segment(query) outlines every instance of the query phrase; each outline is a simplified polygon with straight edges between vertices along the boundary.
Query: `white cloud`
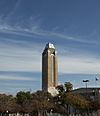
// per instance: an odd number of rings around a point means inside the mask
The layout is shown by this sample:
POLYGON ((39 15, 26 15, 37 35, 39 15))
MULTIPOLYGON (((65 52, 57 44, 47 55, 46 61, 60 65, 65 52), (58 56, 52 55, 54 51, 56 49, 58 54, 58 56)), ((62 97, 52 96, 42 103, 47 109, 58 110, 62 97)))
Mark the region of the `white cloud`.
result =
MULTIPOLYGON (((35 36, 46 36, 47 38, 50 37, 55 36, 53 37, 58 37, 58 39, 62 39, 74 41, 78 42, 87 43, 95 43, 93 42, 97 43, 93 40, 91 41, 85 40, 87 39, 82 39, 82 37, 78 38, 80 37, 76 37, 70 36, 66 34, 64 34, 60 32, 54 31, 56 30, 48 31, 43 29, 42 27, 42 23, 39 23, 42 21, 39 19, 42 19, 38 16, 30 17, 30 18, 27 24, 28 26, 29 27, 22 26, 21 22, 20 21, 17 25, 15 22, 15 25, 10 24, 7 19, 9 18, 9 14, 7 18, 6 16, 6 19, 3 19, 1 15, 0 18, 0 31, 1 33, 12 34, 22 36, 32 37, 35 36)), ((57 28, 59 27, 55 27, 55 29, 57 28)))
POLYGON ((95 58, 91 58, 90 56, 80 57, 72 56, 74 57, 63 56, 59 56, 59 72, 64 73, 76 73, 91 74, 99 74, 100 72, 100 60, 95 58))
MULTIPOLYGON (((39 43, 37 43, 33 44, 21 41, 17 40, 11 40, 11 44, 1 43, 0 44, 0 70, 9 71, 24 71, 41 72, 42 70, 42 51, 45 46, 44 46, 41 44, 40 46, 39 43), (20 43, 25 46, 23 46, 18 46, 19 42, 20 43), (28 45, 26 46, 24 45, 28 45), (13 44, 14 43, 16 44, 13 44)), ((79 55, 75 52, 76 53, 72 53, 69 55, 66 53, 65 52, 63 56, 62 53, 58 53, 58 60, 59 72, 64 73, 84 73, 82 74, 90 73, 94 74, 95 73, 100 73, 100 60, 98 58, 94 58, 93 55, 88 55, 84 53, 83 55, 79 55)), ((61 49, 61 51, 64 51, 64 48, 60 46, 57 47, 61 49)))
MULTIPOLYGON (((41 43, 33 44, 32 46, 32 43, 25 41, 15 40, 11 39, 5 40, 10 42, 10 44, 3 42, 5 43, 0 43, 0 70, 19 71, 34 71, 41 72, 41 66, 42 68, 41 60, 42 56, 41 58, 43 48, 44 47, 39 44, 41 43), (18 46, 18 44, 22 44, 26 47, 20 46, 18 46)), ((56 28, 54 31, 47 31, 43 30, 38 22, 37 20, 36 22, 36 18, 32 21, 34 21, 31 26, 30 24, 29 27, 23 27, 19 24, 14 26, 10 24, 7 22, 7 18, 3 20, 2 15, 0 18, 0 32, 12 34, 17 35, 32 37, 35 35, 40 36, 53 37, 51 36, 55 37, 55 36, 59 38, 60 39, 72 40, 73 41, 87 43, 92 43, 92 41, 89 41, 81 39, 77 39, 74 37, 69 36, 61 33, 55 32, 56 28)), ((67 73, 65 72, 72 73, 100 73, 99 68, 100 70, 100 60, 92 58, 89 55, 85 54, 83 54, 87 56, 85 57, 76 57, 77 51, 77 49, 74 55, 72 51, 71 56, 68 56, 65 52, 65 55, 63 56, 58 53, 60 61, 58 62, 59 66, 59 72, 62 72, 67 73), (73 54, 73 58, 72 55, 72 53, 73 54)), ((64 51, 64 48, 61 46, 58 46, 58 48, 60 47, 61 51, 64 51)), ((34 18, 32 17, 30 18, 32 18, 31 20, 34 18)), ((72 48, 75 49, 75 47, 72 48)))
POLYGON ((24 77, 20 76, 22 77, 18 76, 14 75, 15 76, 11 75, 0 75, 0 79, 1 81, 4 80, 13 80, 18 81, 16 80, 21 81, 40 81, 35 77, 30 78, 28 77, 24 77))
POLYGON ((41 47, 36 44, 32 44, 34 45, 32 47, 30 43, 30 47, 28 46, 29 47, 16 46, 18 45, 14 46, 13 44, 8 45, 10 44, 7 45, 2 43, 0 45, 1 45, 0 50, 0 70, 4 70, 7 71, 5 70, 13 71, 11 70, 16 71, 31 71, 35 72, 34 71, 38 72, 39 71, 40 73, 41 69, 41 53, 43 52, 39 51, 42 49, 40 49, 41 47), (39 47, 36 47, 37 46, 39 47))
POLYGON ((6 17, 5 19, 4 17, 0 15, 0 33, 8 34, 18 36, 31 37, 31 38, 35 37, 40 38, 46 37, 46 39, 51 38, 56 38, 60 40, 64 39, 63 40, 63 41, 67 40, 71 40, 73 42, 79 42, 87 44, 98 44, 98 41, 91 39, 91 41, 86 39, 87 38, 83 36, 79 36, 75 37, 73 36, 74 35, 70 36, 67 34, 62 33, 64 32, 59 32, 58 30, 60 27, 59 26, 55 27, 50 31, 46 30, 43 29, 42 24, 43 26, 43 21, 41 19, 40 15, 34 16, 29 17, 29 18, 23 27, 24 18, 23 20, 18 22, 17 20, 14 25, 8 20, 12 19, 12 16, 20 4, 20 0, 18 0, 18 1, 15 5, 15 7, 6 17))

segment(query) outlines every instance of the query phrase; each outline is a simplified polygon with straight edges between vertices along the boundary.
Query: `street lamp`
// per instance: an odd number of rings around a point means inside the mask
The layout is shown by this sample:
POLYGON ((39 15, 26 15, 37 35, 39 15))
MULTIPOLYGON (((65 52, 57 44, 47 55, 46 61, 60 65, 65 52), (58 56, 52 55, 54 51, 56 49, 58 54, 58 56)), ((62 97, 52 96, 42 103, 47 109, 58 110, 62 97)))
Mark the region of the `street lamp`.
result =
POLYGON ((87 93, 87 83, 90 81, 88 80, 83 80, 84 84, 85 82, 86 88, 86 95, 87 93))

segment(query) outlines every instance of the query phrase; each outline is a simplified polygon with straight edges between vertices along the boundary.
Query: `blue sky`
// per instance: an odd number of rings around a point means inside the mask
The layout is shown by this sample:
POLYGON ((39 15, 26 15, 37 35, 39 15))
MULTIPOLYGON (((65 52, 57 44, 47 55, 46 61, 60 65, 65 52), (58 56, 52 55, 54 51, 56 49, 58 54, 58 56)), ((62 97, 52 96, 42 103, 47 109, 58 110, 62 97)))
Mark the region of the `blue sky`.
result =
MULTIPOLYGON (((95 0, 62 0, 64 1, 58 0, 9 0, 11 1, 4 0, 0 0, 0 92, 4 92, 14 94, 21 90, 27 91, 28 90, 35 91, 41 89, 41 69, 42 65, 41 63, 42 59, 41 55, 46 43, 50 42, 54 44, 58 54, 58 74, 59 72, 58 83, 62 84, 67 81, 71 81, 75 88, 82 87, 86 86, 82 82, 83 79, 90 79, 88 86, 95 86, 95 77, 100 74, 100 16, 100 0, 93 1, 95 0)), ((97 85, 100 86, 100 82, 98 81, 97 85)))

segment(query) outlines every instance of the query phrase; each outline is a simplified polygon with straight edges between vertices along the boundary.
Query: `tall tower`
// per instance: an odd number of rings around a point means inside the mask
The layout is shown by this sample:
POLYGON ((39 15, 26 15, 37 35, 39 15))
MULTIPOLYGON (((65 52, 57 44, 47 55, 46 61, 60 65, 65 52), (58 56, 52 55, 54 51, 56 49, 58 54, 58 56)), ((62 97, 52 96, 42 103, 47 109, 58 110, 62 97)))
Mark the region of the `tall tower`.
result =
POLYGON ((52 92, 55 88, 57 85, 58 77, 58 73, 57 58, 56 51, 54 45, 50 43, 46 44, 46 46, 42 54, 42 89, 43 91, 47 91, 51 93, 52 93, 52 92))

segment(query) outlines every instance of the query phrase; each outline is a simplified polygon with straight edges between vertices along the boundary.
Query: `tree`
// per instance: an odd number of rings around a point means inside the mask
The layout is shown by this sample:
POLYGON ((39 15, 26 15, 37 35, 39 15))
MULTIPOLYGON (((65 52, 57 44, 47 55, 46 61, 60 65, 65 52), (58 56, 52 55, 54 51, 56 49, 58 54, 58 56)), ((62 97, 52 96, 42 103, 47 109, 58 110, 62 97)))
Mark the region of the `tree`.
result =
POLYGON ((64 87, 65 85, 65 91, 68 92, 72 91, 73 87, 73 85, 69 82, 65 82, 64 87))
POLYGON ((59 94, 64 92, 65 90, 64 91, 64 86, 63 85, 59 85, 55 88, 58 90, 59 94))
POLYGON ((21 91, 17 93, 16 98, 18 104, 22 105, 28 102, 29 103, 30 103, 32 98, 32 94, 28 91, 27 92, 21 91))
POLYGON ((90 101, 88 100, 84 97, 80 95, 71 93, 72 92, 67 92, 69 93, 64 93, 62 97, 63 97, 63 101, 64 105, 67 110, 67 116, 69 116, 70 112, 70 107, 74 107, 72 108, 76 110, 76 111, 80 111, 82 113, 87 113, 89 111, 90 105, 90 101))
POLYGON ((96 111, 100 109, 100 100, 98 99, 94 100, 91 100, 90 105, 92 107, 90 107, 92 111, 96 111))
MULTIPOLYGON (((42 91, 37 91, 37 92, 33 94, 33 104, 35 103, 36 112, 41 113, 42 116, 46 111, 49 111, 52 107, 53 106, 51 101, 52 97, 50 93, 42 91)), ((35 106, 33 106, 33 107, 34 107, 35 106)))
POLYGON ((27 112, 31 112, 31 106, 30 108, 31 104, 30 106, 32 98, 32 94, 28 91, 27 92, 21 91, 17 93, 16 98, 16 102, 20 109, 18 109, 19 111, 23 113, 27 112))

